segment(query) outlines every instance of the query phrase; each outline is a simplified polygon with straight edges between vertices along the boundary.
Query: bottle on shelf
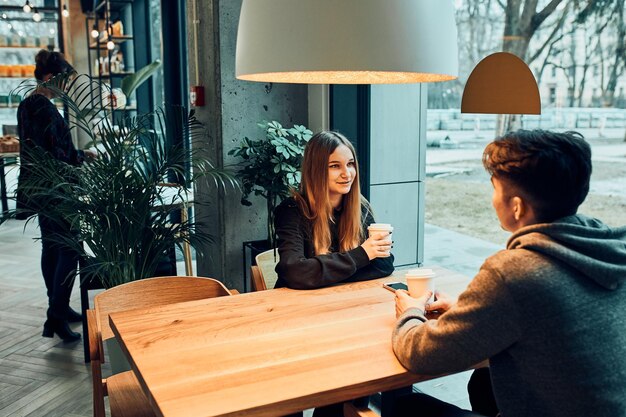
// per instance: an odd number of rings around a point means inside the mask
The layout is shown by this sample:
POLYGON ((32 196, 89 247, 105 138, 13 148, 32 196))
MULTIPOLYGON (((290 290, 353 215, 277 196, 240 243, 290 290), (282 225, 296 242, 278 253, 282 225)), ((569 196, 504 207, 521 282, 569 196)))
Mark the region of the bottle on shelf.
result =
POLYGON ((124 29, 121 20, 117 21, 111 25, 111 35, 119 37, 124 35, 124 29))
POLYGON ((115 54, 112 55, 110 65, 110 72, 113 73, 119 73, 124 71, 123 53, 122 52, 118 50, 115 54))
POLYGON ((10 38, 10 46, 15 47, 20 47, 22 46, 22 42, 21 37, 17 34, 13 34, 10 38))
POLYGON ((116 54, 117 60, 119 64, 119 71, 122 72, 124 71, 125 67, 124 62, 124 58, 123 54, 121 50, 118 50, 116 54))
POLYGON ((18 77, 16 78, 22 77, 22 66, 20 65, 11 65, 10 68, 10 76, 13 77, 18 77))

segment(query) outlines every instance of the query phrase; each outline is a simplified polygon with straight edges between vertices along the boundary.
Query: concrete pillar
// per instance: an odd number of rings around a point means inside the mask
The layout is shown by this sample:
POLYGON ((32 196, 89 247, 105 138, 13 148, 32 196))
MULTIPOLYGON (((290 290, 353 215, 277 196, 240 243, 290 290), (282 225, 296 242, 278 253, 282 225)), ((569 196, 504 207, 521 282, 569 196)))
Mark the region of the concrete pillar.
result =
MULTIPOLYGON (((257 139, 263 136, 256 123, 263 120, 277 120, 284 125, 307 124, 307 86, 248 82, 235 80, 235 56, 237 29, 242 0, 187 0, 189 60, 189 80, 192 85, 197 82, 205 88, 206 106, 196 108, 197 117, 208 128, 208 139, 193 145, 218 166, 228 166, 236 161, 226 153, 245 137, 257 139)), ((240 204, 241 194, 238 190, 217 191, 211 182, 202 182, 197 185, 195 212, 198 219, 203 222, 214 238, 214 243, 204 247, 206 256, 197 258, 198 275, 213 277, 225 282, 227 286, 243 289, 242 242, 266 238, 266 218, 265 199, 253 198, 253 207, 245 207, 240 204)), ((280 24, 274 21, 266 24, 280 24)))

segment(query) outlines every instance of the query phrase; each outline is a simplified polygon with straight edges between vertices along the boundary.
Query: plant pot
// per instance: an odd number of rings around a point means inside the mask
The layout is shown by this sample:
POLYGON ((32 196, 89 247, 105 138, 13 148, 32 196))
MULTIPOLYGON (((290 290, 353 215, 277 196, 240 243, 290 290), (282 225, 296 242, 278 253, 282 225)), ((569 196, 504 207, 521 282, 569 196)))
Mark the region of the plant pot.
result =
POLYGON ((177 275, 176 264, 176 259, 175 248, 172 246, 167 252, 160 260, 156 270, 153 276, 168 276, 177 275))
POLYGON ((249 249, 250 251, 251 265, 256 265, 256 256, 261 253, 266 251, 272 249, 271 242, 268 239, 245 242, 245 244, 249 249))
MULTIPOLYGON (((175 248, 172 246, 161 258, 153 275, 154 277, 161 276, 172 276, 177 275, 175 248)), ((81 289, 88 290, 100 289, 105 288, 103 281, 100 276, 92 272, 93 273, 82 273, 80 276, 80 285, 81 289)), ((83 270, 89 266, 94 261, 91 259, 81 259, 79 262, 79 270, 83 270)))

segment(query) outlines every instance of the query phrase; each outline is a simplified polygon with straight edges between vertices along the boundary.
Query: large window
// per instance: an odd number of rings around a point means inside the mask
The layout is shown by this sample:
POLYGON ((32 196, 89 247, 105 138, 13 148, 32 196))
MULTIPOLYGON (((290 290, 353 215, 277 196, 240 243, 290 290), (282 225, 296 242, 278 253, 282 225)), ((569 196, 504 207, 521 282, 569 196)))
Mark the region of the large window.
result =
MULTIPOLYGON (((626 104, 624 99, 626 55, 624 38, 626 14, 625 0, 599 2, 578 2, 562 1, 554 8, 554 2, 540 1, 532 18, 527 20, 522 16, 507 15, 504 2, 477 0, 456 1, 459 37, 460 73, 458 81, 429 85, 428 109, 426 205, 425 222, 504 246, 508 233, 500 230, 491 203, 491 183, 481 164, 482 148, 500 133, 496 131, 498 115, 461 114, 459 109, 461 94, 469 73, 481 59, 496 51, 509 51, 521 57, 530 67, 538 83, 542 100, 542 114, 538 116, 522 116, 510 128, 540 128, 560 131, 575 130, 583 134, 592 146, 594 168, 590 194, 579 212, 598 218, 613 226, 626 224, 626 104)), ((529 1, 519 1, 522 11, 529 1)))

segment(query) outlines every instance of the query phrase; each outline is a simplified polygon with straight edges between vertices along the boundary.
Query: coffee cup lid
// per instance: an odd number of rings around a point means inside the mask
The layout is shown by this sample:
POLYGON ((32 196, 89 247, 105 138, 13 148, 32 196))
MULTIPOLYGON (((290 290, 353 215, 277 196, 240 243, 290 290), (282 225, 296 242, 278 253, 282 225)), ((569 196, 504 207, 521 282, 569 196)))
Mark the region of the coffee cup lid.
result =
POLYGON ((392 224, 380 223, 373 223, 368 226, 368 229, 386 229, 393 230, 393 227, 390 225, 392 224))
POLYGON ((433 277, 435 274, 433 270, 429 268, 418 268, 416 269, 412 269, 407 271, 406 276, 417 277, 433 277))

